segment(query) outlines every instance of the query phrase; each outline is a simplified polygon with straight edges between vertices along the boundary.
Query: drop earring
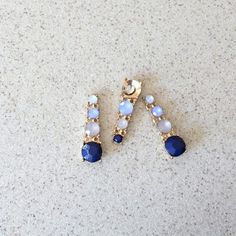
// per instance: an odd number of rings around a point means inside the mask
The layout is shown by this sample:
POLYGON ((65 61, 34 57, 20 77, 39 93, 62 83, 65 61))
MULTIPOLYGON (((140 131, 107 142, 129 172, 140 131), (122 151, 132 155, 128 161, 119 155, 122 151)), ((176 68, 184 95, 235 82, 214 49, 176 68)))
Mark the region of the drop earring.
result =
POLYGON ((100 160, 102 155, 102 150, 100 138, 100 128, 99 119, 100 113, 98 100, 98 96, 94 95, 90 95, 88 99, 87 112, 87 119, 86 123, 85 130, 84 144, 82 148, 82 154, 83 160, 90 162, 95 162, 100 160))
POLYGON ((117 120, 115 127, 113 139, 113 142, 117 144, 122 143, 123 139, 127 132, 128 126, 133 112, 134 106, 139 97, 141 90, 142 82, 135 80, 131 80, 125 79, 124 83, 122 87, 121 101, 119 105, 118 119, 117 120))
POLYGON ((154 98, 152 95, 148 95, 143 98, 145 105, 147 110, 151 112, 154 124, 157 124, 159 130, 165 146, 166 151, 170 154, 171 157, 175 157, 179 156, 184 153, 186 149, 186 145, 183 139, 175 134, 173 130, 171 122, 165 118, 163 108, 156 103, 154 98))

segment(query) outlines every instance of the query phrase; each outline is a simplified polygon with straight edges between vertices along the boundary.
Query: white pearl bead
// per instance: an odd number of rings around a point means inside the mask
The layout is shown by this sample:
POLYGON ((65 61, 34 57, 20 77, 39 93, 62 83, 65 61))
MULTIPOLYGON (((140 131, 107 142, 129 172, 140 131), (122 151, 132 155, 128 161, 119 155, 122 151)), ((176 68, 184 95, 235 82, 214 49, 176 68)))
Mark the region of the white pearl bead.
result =
POLYGON ((117 121, 117 125, 119 129, 126 129, 128 126, 128 121, 124 119, 120 119, 117 121))
POLYGON ((158 127, 160 131, 160 132, 165 133, 167 133, 171 131, 172 127, 171 123, 169 122, 171 121, 166 120, 162 120, 158 123, 158 127))
POLYGON ((154 101, 154 97, 151 95, 147 95, 145 98, 146 103, 148 104, 152 104, 154 101))
POLYGON ((85 130, 85 132, 87 135, 92 137, 98 135, 100 131, 100 128, 98 124, 94 122, 90 122, 88 123, 87 124, 85 130))
POLYGON ((88 102, 91 104, 97 104, 98 100, 97 96, 95 95, 91 95, 90 97, 89 95, 88 102))

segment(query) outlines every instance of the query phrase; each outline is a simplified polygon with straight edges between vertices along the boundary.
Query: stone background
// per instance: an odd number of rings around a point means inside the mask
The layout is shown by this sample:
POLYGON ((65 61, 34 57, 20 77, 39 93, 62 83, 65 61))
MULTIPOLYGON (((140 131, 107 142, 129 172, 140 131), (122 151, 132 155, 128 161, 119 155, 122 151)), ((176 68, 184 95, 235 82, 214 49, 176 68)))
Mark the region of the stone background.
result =
POLYGON ((235 79, 236 53, 236 2, 232 0, 157 0, 107 0, 52 0, 1 0, 0 5, 0 208, 0 236, 53 235, 105 236, 133 235, 222 236, 236 235, 236 172, 235 165, 236 117, 236 83, 235 79), (167 115, 188 145, 188 152, 179 159, 170 160, 164 149, 159 135, 141 101, 137 104, 127 139, 122 146, 114 146, 111 142, 111 134, 115 120, 122 81, 125 77, 142 79, 144 83, 143 94, 153 93, 165 109, 167 115), (102 162, 96 164, 82 163, 80 157, 86 112, 85 107, 87 95, 98 92, 101 100, 101 119, 104 156, 102 162))

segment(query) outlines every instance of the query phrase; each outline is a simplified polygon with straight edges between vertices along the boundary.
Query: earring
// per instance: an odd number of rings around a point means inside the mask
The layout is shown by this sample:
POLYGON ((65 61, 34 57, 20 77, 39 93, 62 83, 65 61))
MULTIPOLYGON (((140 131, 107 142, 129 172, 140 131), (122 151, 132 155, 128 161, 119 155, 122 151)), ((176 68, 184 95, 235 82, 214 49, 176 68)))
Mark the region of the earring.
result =
POLYGON ((158 127, 166 149, 167 151, 171 156, 171 157, 175 157, 179 156, 184 153, 186 149, 186 145, 183 139, 175 134, 173 130, 171 122, 167 120, 164 116, 164 112, 161 106, 157 105, 153 96, 149 95, 144 97, 144 102, 146 106, 146 109, 151 112, 153 119, 154 124, 157 124, 158 127))
POLYGON ((85 133, 84 144, 82 148, 82 152, 83 160, 90 162, 95 162, 100 160, 102 155, 102 150, 100 138, 100 129, 99 118, 100 114, 98 101, 98 97, 96 95, 92 95, 88 97, 87 114, 87 120, 85 129, 85 133))
POLYGON ((119 109, 117 122, 115 127, 113 139, 113 142, 117 144, 122 143, 123 139, 127 132, 129 122, 131 118, 133 112, 134 106, 139 97, 141 90, 142 82, 140 82, 136 80, 131 80, 125 79, 124 83, 122 87, 121 101, 119 105, 119 109))

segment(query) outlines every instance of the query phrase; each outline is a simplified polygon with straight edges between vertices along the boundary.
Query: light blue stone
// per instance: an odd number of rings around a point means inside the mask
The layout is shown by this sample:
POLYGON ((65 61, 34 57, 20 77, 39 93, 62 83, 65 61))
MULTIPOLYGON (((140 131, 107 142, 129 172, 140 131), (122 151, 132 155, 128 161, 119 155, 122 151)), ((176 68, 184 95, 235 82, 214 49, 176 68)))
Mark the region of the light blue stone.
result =
POLYGON ((121 102, 119 106, 119 110, 122 115, 127 116, 132 114, 133 110, 133 105, 130 101, 126 100, 122 102, 121 102))
POLYGON ((96 108, 90 108, 88 111, 88 118, 93 119, 95 119, 99 117, 99 110, 96 108))
POLYGON ((152 114, 156 117, 158 117, 162 116, 164 112, 163 113, 163 109, 159 106, 155 106, 152 110, 152 114))
POLYGON ((151 95, 147 95, 145 98, 146 103, 148 104, 152 104, 154 101, 154 97, 151 95))

